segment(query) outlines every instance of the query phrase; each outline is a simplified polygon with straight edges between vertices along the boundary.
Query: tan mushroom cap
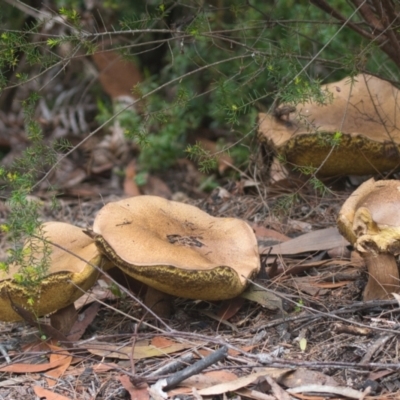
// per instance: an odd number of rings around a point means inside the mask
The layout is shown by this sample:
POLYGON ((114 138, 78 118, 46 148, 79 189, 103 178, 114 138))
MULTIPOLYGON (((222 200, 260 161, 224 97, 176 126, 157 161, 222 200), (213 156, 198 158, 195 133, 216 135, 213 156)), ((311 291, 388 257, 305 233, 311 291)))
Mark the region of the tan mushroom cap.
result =
POLYGON ((400 181, 392 180, 375 181, 371 179, 362 184, 346 201, 343 205, 338 218, 338 229, 353 245, 362 255, 368 267, 369 279, 364 292, 364 300, 371 300, 389 297, 391 292, 399 292, 400 284, 398 267, 394 256, 400 254, 400 181))
POLYGON ((350 84, 350 78, 322 86, 321 90, 331 94, 333 100, 325 105, 320 105, 311 102, 298 105, 296 113, 290 114, 290 119, 280 119, 264 113, 259 114, 259 140, 269 144, 290 163, 299 166, 321 167, 318 172, 319 176, 356 175, 365 175, 400 168, 400 109, 398 105, 400 91, 388 82, 366 74, 356 75, 354 84, 350 84), (341 136, 336 147, 332 152, 332 141, 336 132, 340 132, 341 136))
POLYGON ((246 278, 251 278, 259 271, 260 263, 256 238, 250 226, 242 220, 230 218, 219 218, 213 217, 193 206, 168 200, 154 196, 139 196, 108 204, 100 210, 94 222, 93 230, 100 249, 120 268, 126 273, 148 285, 163 292, 180 297, 207 300, 220 300, 235 297, 243 291, 247 285, 246 278))
POLYGON ((389 252, 395 255, 400 254, 400 181, 394 180, 389 180, 375 181, 371 179, 362 184, 346 201, 343 205, 339 215, 338 223, 339 229, 344 236, 361 252, 369 251, 378 252, 389 252))
MULTIPOLYGON (((19 265, 11 265, 8 274, 0 272, 0 321, 17 321, 22 319, 11 307, 9 295, 14 303, 34 313, 37 317, 45 315, 70 305, 94 284, 98 276, 98 270, 74 256, 55 246, 50 245, 51 250, 48 275, 42 280, 41 284, 29 289, 13 280, 13 275, 19 271, 19 265), (34 305, 27 304, 29 297, 34 299, 34 305)), ((44 238, 59 245, 78 255, 92 264, 101 266, 102 258, 93 240, 82 232, 80 228, 62 222, 48 222, 43 224, 44 238)), ((43 241, 33 239, 37 247, 31 257, 38 260, 43 256, 43 241)))

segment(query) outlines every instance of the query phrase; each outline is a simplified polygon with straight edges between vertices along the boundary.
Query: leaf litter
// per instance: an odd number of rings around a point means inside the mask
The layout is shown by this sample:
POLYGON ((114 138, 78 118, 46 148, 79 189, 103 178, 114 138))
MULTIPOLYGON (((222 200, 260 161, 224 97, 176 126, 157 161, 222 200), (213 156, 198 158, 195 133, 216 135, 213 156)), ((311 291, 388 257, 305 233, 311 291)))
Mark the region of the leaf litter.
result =
MULTIPOLYGON (((400 365, 395 355, 398 306, 397 300, 378 301, 366 303, 359 301, 366 278, 360 260, 340 257, 330 258, 327 251, 334 247, 346 246, 333 229, 334 219, 326 220, 316 219, 313 225, 322 230, 320 234, 298 232, 293 224, 266 224, 259 232, 260 249, 265 253, 264 273, 238 305, 219 311, 221 304, 175 299, 175 313, 165 325, 154 324, 152 329, 143 325, 144 310, 127 295, 116 297, 103 284, 94 288, 89 302, 98 306, 94 320, 81 330, 82 338, 76 337, 73 342, 33 347, 22 348, 24 343, 40 342, 40 331, 24 324, 0 325, 4 344, 11 343, 6 350, 12 363, 1 363, 2 379, 10 381, 9 385, 0 389, 8 392, 19 383, 11 379, 29 375, 23 386, 26 394, 33 393, 49 399, 83 397, 90 391, 87 375, 105 399, 150 398, 151 386, 161 379, 177 373, 171 372, 160 376, 151 374, 163 365, 173 364, 189 351, 198 360, 227 345, 229 349, 227 357, 183 381, 168 393, 171 397, 178 392, 201 398, 231 393, 247 398, 284 398, 288 396, 313 400, 330 394, 339 398, 393 398, 400 389, 400 365), (68 383, 72 378, 79 381, 72 396, 68 383), (306 339, 307 346, 301 349, 299 337, 306 339), (225 312, 227 324, 222 324, 225 312), (265 244, 268 239, 270 252, 265 244)), ((195 204, 217 216, 236 216, 258 225, 269 213, 257 196, 231 195, 222 202, 211 195, 195 204)), ((48 219, 67 220, 87 226, 103 202, 87 204, 65 199, 60 215, 46 215, 48 219)), ((91 307, 80 301, 81 321, 93 316, 84 308, 91 307)))

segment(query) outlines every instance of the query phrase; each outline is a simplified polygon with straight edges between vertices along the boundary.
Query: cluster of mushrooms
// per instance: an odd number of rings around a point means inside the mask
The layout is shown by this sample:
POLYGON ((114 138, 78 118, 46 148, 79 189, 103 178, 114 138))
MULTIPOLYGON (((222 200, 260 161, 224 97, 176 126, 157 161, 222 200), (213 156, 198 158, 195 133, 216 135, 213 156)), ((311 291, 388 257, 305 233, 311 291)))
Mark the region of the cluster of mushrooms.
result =
MULTIPOLYGON (((129 275, 152 288, 167 294, 191 299, 208 300, 222 300, 238 296, 246 287, 249 279, 255 277, 261 267, 256 238, 252 229, 246 222, 238 219, 213 217, 193 206, 168 200, 154 196, 140 196, 109 203, 100 210, 94 221, 93 229, 88 232, 69 224, 57 222, 46 222, 42 227, 45 238, 51 245, 48 275, 33 291, 14 281, 13 276, 19 269, 18 265, 11 266, 6 276, 0 276, 0 320, 12 322, 23 319, 13 308, 13 304, 27 309, 38 317, 66 308, 93 286, 99 276, 100 271, 116 266, 129 275), (27 300, 34 298, 33 305, 27 300)), ((42 255, 44 243, 38 239, 30 259, 39 259, 42 255)))
MULTIPOLYGON (((14 280, 14 275, 19 269, 19 265, 12 265, 8 273, 0 278, 0 320, 12 322, 22 319, 12 305, 17 305, 29 310, 38 317, 52 313, 70 305, 94 285, 101 272, 116 266, 128 275, 160 292, 179 297, 202 300, 224 300, 241 295, 250 280, 260 271, 260 259, 255 234, 247 223, 238 219, 213 217, 193 206, 168 200, 154 196, 139 196, 107 204, 98 213, 91 231, 84 231, 80 228, 62 222, 47 222, 42 225, 46 240, 51 246, 48 274, 35 289, 33 305, 28 301, 32 296, 32 289, 28 289, 14 280)), ((365 260, 368 268, 369 280, 364 293, 364 300, 388 298, 392 292, 400 292, 399 275, 396 258, 400 251, 400 180, 376 181, 372 179, 362 184, 345 202, 338 217, 338 228, 365 260)), ((28 255, 32 260, 40 258, 43 252, 44 243, 38 239, 34 247, 34 254, 28 255)))
MULTIPOLYGON (((327 178, 354 175, 363 176, 400 170, 400 115, 398 101, 400 90, 389 82, 367 74, 359 75, 321 86, 321 93, 326 95, 325 103, 321 104, 311 100, 296 106, 284 105, 271 114, 259 113, 258 138, 268 152, 277 155, 269 169, 271 182, 278 182, 287 178, 292 171, 301 171, 303 166, 307 172, 311 166, 319 178, 327 178)), ((350 196, 341 209, 338 221, 338 229, 362 256, 368 268, 369 279, 363 296, 364 300, 389 298, 392 292, 399 292, 399 275, 396 258, 400 253, 400 182, 393 180, 375 181, 371 179, 363 184, 350 196)))

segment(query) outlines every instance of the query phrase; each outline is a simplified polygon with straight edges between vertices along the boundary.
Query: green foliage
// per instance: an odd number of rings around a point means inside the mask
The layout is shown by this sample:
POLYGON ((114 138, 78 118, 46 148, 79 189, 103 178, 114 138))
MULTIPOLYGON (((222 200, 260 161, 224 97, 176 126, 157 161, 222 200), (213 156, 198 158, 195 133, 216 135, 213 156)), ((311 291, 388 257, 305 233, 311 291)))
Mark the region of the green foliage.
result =
POLYGON ((283 195, 278 198, 274 205, 272 209, 273 214, 279 216, 285 215, 289 215, 291 210, 299 200, 298 195, 297 193, 290 193, 292 194, 283 195))
POLYGON ((295 313, 298 313, 303 311, 304 303, 305 302, 301 299, 300 298, 297 302, 295 307, 294 310, 295 313))
POLYGON ((199 170, 204 173, 208 173, 210 170, 215 169, 217 165, 216 158, 210 154, 210 152, 204 149, 200 143, 196 143, 195 145, 191 145, 187 146, 186 150, 185 150, 188 155, 190 159, 195 160, 199 166, 199 170))
POLYGON ((140 187, 146 185, 148 177, 148 173, 144 172, 140 172, 138 173, 137 173, 134 179, 136 184, 140 187))
POLYGON ((80 20, 81 18, 79 14, 76 9, 70 9, 63 7, 62 6, 59 10, 59 14, 64 17, 76 28, 81 29, 80 20))
POLYGON ((325 134, 320 134, 318 138, 319 142, 322 144, 326 144, 331 147, 334 148, 339 146, 342 140, 343 135, 341 131, 337 131, 333 134, 329 133, 325 134))
MULTIPOLYGON (((41 129, 35 118, 36 105, 40 97, 38 93, 32 92, 22 104, 27 132, 27 137, 31 144, 9 168, 0 168, 0 179, 5 180, 7 186, 11 191, 7 202, 10 208, 7 224, 2 225, 1 229, 12 245, 8 253, 8 258, 6 262, 2 262, 1 269, 7 270, 8 266, 13 263, 21 266, 19 273, 14 276, 15 281, 29 287, 35 287, 47 273, 50 250, 41 230, 40 215, 41 202, 33 199, 30 196, 39 176, 56 161, 56 151, 54 147, 46 145, 41 129), (41 257, 33 256, 41 238, 41 257)), ((59 144, 65 149, 66 144, 65 140, 59 144)))
POLYGON ((330 192, 329 188, 320 180, 316 177, 318 170, 317 168, 309 166, 295 166, 294 169, 295 170, 306 176, 309 176, 309 182, 314 189, 318 194, 318 195, 323 196, 330 192))

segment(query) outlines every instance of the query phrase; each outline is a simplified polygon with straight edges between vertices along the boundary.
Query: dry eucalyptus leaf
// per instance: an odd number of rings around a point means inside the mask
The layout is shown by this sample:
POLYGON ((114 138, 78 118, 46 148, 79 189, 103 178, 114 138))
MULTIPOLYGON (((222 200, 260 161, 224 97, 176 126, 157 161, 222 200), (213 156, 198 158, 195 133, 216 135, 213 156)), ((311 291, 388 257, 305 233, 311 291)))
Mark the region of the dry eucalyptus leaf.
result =
POLYGON ((227 382, 210 387, 205 389, 199 390, 199 394, 203 396, 212 396, 234 391, 245 387, 255 382, 259 377, 267 375, 275 379, 278 379, 284 374, 291 370, 290 369, 270 368, 263 368, 249 375, 227 382))

